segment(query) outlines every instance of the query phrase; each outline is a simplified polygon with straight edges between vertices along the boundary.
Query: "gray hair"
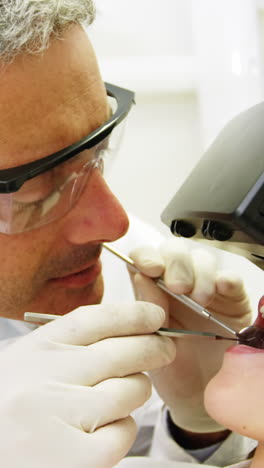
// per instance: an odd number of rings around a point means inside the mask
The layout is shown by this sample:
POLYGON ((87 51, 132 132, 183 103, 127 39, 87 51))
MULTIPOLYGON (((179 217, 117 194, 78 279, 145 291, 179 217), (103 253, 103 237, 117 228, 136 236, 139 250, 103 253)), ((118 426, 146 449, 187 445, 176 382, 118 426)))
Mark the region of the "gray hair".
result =
POLYGON ((24 54, 34 54, 43 52, 48 47, 51 37, 61 37, 62 32, 74 23, 84 25, 88 25, 94 20, 95 12, 95 8, 92 0, 0 0, 0 60, 6 62, 11 62, 17 55, 24 54))

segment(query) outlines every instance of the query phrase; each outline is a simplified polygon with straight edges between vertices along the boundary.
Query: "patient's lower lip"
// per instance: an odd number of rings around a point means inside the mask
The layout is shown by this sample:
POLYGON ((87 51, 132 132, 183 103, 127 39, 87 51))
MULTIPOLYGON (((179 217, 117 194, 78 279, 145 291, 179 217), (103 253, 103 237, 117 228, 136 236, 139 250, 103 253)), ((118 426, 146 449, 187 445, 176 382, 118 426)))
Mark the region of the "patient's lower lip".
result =
POLYGON ((89 284, 93 283, 101 272, 102 266, 101 262, 99 259, 95 264, 81 271, 64 277, 51 279, 51 282, 56 284, 60 286, 71 288, 79 288, 89 284))
POLYGON ((264 349, 260 349, 258 348, 252 347, 245 345, 236 345, 228 348, 226 352, 229 352, 237 354, 241 354, 241 355, 245 354, 264 353, 264 349))

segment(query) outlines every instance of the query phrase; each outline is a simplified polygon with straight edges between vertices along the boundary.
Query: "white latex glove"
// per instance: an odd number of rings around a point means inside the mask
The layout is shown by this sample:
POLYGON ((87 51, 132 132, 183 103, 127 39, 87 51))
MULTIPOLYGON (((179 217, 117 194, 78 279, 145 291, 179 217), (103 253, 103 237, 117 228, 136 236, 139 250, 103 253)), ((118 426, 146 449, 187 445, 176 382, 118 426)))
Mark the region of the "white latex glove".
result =
MULTIPOLYGON (((167 312, 167 320, 163 326, 179 329, 184 329, 215 332, 224 335, 228 333, 220 327, 200 316, 158 288, 155 283, 145 276, 154 277, 163 276, 165 283, 169 289, 178 294, 186 294, 209 310, 227 324, 238 331, 242 328, 249 325, 251 320, 251 313, 249 303, 241 280, 234 274, 227 271, 219 271, 213 256, 197 244, 197 248, 190 250, 187 242, 180 238, 174 238, 163 244, 159 251, 148 247, 137 249, 130 254, 136 265, 145 275, 131 273, 132 280, 137 298, 158 304, 167 312)), ((158 392, 163 400, 169 408, 171 416, 175 424, 183 429, 197 433, 207 433, 223 430, 222 426, 215 422, 207 413, 204 406, 204 390, 208 382, 216 373, 221 365, 224 350, 233 343, 229 341, 213 341, 198 337, 173 339, 177 342, 177 353, 175 361, 167 367, 150 373, 151 377, 158 392)))
POLYGON ((0 352, 1 397, 0 402, 0 454, 1 466, 8 468, 109 468, 114 466, 127 452, 134 441, 136 433, 135 423, 129 414, 149 398, 151 391, 150 380, 141 372, 151 370, 167 364, 173 360, 175 355, 175 346, 171 340, 154 334, 164 320, 164 311, 155 305, 141 303, 125 306, 97 306, 83 307, 40 328, 0 352))

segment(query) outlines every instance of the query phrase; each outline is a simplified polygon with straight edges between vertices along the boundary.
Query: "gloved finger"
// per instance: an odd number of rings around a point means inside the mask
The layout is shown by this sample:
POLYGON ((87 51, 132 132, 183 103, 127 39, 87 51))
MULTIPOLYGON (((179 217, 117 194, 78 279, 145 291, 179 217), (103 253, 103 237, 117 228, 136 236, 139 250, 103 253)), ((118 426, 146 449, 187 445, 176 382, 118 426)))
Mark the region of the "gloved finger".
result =
POLYGON ((145 276, 138 273, 138 274, 133 275, 132 280, 133 287, 135 294, 137 300, 145 301, 153 303, 161 307, 166 313, 166 317, 164 321, 161 326, 165 326, 168 322, 169 302, 169 296, 159 288, 153 280, 145 276))
MULTIPOLYGON (((82 448, 83 451, 86 444, 86 461, 84 455, 83 462, 84 463, 77 466, 87 467, 87 460, 89 460, 89 466, 101 468, 111 468, 124 458, 136 439, 137 428, 135 422, 131 416, 130 416, 120 420, 116 421, 108 425, 101 427, 92 433, 79 433, 78 440, 81 437, 83 443, 82 448)), ((73 448, 74 444, 70 444, 73 448)))
POLYGON ((65 345, 57 345, 57 352, 61 346, 61 353, 58 353, 57 361, 55 350, 53 353, 53 359, 50 363, 48 370, 48 375, 58 382, 82 385, 94 385, 110 378, 121 377, 141 372, 148 371, 168 365, 175 357, 175 346, 171 339, 167 337, 152 334, 150 335, 132 336, 106 339, 93 344, 87 347, 73 347, 70 353, 69 347, 65 354, 65 345))
POLYGON ((214 309, 216 312, 223 313, 231 317, 237 317, 241 316, 245 317, 246 312, 251 316, 251 307, 250 303, 242 278, 235 272, 230 271, 226 270, 219 270, 216 275, 216 284, 217 300, 214 304, 214 309))
POLYGON ((194 284, 194 275, 191 254, 190 256, 190 251, 184 239, 178 238, 166 242, 161 245, 161 252, 165 265, 164 281, 167 287, 173 292, 177 294, 187 294, 192 291, 194 284))
MULTIPOLYGON (((81 432, 74 427, 67 426, 64 421, 58 418, 48 416, 48 422, 44 420, 46 427, 44 432, 39 429, 39 420, 34 427, 31 427, 31 434, 29 425, 27 425, 28 431, 20 430, 20 439, 16 438, 16 445, 15 456, 12 456, 10 467, 17 467, 17 451, 22 460, 18 465, 22 468, 30 467, 47 468, 57 468, 61 467, 66 468, 113 468, 119 461, 125 457, 135 440, 137 431, 136 424, 131 415, 125 418, 114 422, 108 425, 101 427, 92 433, 81 432), (38 433, 34 439, 34 432, 38 433)), ((6 450, 2 443, 1 450, 5 460, 10 460, 10 446, 6 450)), ((25 427, 21 423, 21 428, 25 427)))
POLYGON ((137 373, 139 374, 130 375, 124 378, 118 378, 105 380, 94 387, 95 395, 95 405, 99 404, 98 413, 94 412, 94 418, 91 425, 91 415, 87 410, 87 414, 83 421, 83 427, 86 432, 93 432, 97 428, 128 416, 135 410, 141 406, 150 398, 152 391, 152 384, 150 378, 146 375, 142 373, 137 373), (98 395, 100 399, 99 402, 98 395))
POLYGON ((132 304, 110 305, 97 305, 85 307, 81 307, 45 325, 31 333, 32 340, 39 342, 40 336, 53 342, 75 345, 80 345, 85 346, 110 337, 131 335, 153 333, 160 327, 165 317, 164 311, 156 305, 143 302, 137 302, 132 304))
POLYGON ((194 249, 191 254, 194 273, 194 285, 190 297, 195 301, 204 306, 206 306, 211 302, 215 295, 216 289, 216 261, 215 257, 205 250, 200 248, 198 249, 194 249))
MULTIPOLYGON (((111 468, 117 464, 128 452, 135 440, 137 431, 136 424, 132 417, 130 416, 99 428, 93 433, 88 433, 78 430, 74 427, 70 427, 63 422, 65 421, 58 419, 54 420, 54 424, 56 431, 53 438, 48 438, 50 453, 45 458, 48 458, 49 463, 41 463, 37 466, 46 467, 57 468, 61 467, 70 468, 76 467, 81 468, 111 468), (53 463, 55 459, 56 463, 53 463)), ((45 444, 41 447, 37 447, 38 450, 35 456, 36 460, 44 458, 41 449, 47 453, 47 448, 45 444)), ((33 459, 32 453, 36 452, 36 448, 33 443, 28 455, 29 460, 33 459)), ((23 464, 23 467, 27 465, 23 464)))
POLYGON ((217 272, 216 278, 216 282, 217 292, 221 295, 238 302, 244 300, 246 293, 243 281, 241 277, 235 272, 227 270, 221 270, 217 272))
POLYGON ((146 246, 147 247, 142 247, 135 249, 130 252, 130 257, 134 262, 136 267, 145 275, 150 277, 157 278, 163 275, 164 269, 165 267, 163 259, 158 249, 146 246))
POLYGON ((105 380, 97 385, 89 387, 80 386, 56 385, 47 393, 50 397, 48 403, 45 392, 43 395, 43 402, 46 401, 50 412, 55 416, 60 418, 68 424, 82 431, 89 432, 93 432, 100 427, 126 417, 133 411, 144 404, 151 395, 151 383, 149 377, 142 373, 128 376, 124 378, 117 378, 105 380))

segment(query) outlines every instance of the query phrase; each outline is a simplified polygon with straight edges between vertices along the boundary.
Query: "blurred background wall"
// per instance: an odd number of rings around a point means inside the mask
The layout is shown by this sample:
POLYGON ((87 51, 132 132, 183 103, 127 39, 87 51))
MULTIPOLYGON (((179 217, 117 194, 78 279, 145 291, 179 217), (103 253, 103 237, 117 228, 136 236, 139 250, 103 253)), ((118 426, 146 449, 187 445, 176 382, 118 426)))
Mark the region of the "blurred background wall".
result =
POLYGON ((263 100, 264 44, 264 0, 95 0, 97 7, 97 20, 88 30, 98 56, 103 79, 136 91, 136 104, 128 120, 123 143, 108 177, 109 184, 127 210, 153 225, 165 234, 169 234, 168 229, 160 221, 161 212, 197 162, 210 143, 228 120, 241 111, 263 100))

